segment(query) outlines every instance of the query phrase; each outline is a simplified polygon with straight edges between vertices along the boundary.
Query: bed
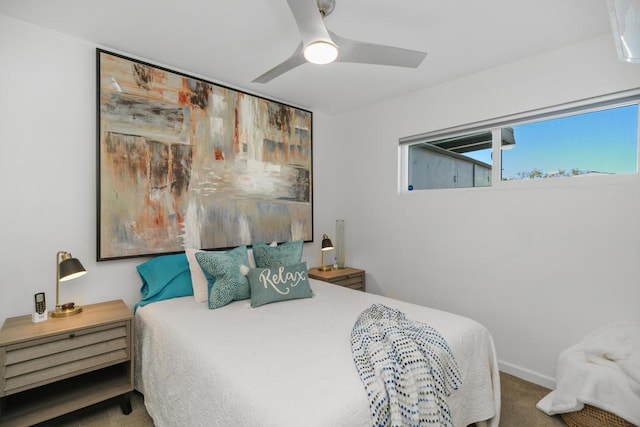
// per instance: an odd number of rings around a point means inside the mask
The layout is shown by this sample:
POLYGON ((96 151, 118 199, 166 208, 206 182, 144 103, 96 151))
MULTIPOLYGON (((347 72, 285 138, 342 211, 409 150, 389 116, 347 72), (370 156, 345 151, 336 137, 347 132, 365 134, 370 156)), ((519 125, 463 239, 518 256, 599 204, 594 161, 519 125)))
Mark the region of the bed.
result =
POLYGON ((182 425, 197 426, 371 426, 371 417, 367 397, 353 360, 350 343, 351 330, 358 315, 373 304, 382 304, 402 311, 408 318, 431 325, 445 338, 456 358, 463 384, 447 398, 455 426, 479 425, 498 426, 500 409, 499 371, 492 338, 487 329, 474 320, 453 314, 309 279, 313 297, 272 303, 252 308, 249 300, 234 301, 213 311, 190 295, 162 300, 138 308, 135 315, 135 387, 143 394, 146 408, 158 427, 182 425))

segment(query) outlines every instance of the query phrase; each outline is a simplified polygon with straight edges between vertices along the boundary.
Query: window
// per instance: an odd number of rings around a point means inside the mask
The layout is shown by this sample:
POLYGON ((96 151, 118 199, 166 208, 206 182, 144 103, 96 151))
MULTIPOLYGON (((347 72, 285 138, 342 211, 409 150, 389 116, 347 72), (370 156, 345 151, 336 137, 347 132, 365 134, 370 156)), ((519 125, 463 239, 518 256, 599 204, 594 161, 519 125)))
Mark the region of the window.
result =
POLYGON ((413 145, 409 148, 410 152, 409 175, 412 189, 457 188, 466 187, 491 186, 491 164, 482 161, 470 155, 462 155, 453 150, 449 150, 438 147, 437 143, 426 143, 413 145))
MULTIPOLYGON (((471 134, 466 134, 409 145, 409 162, 408 167, 409 181, 413 189, 455 188, 491 186, 492 174, 492 133, 490 130, 471 134)), ((502 143, 504 147, 514 144, 512 128, 501 128, 502 143)))
POLYGON ((638 173, 639 108, 640 90, 607 99, 602 98, 529 113, 401 139, 401 182, 403 191, 491 186, 495 182, 533 180, 556 178, 572 178, 581 176, 638 173))
POLYGON ((513 180, 570 177, 593 174, 617 174, 637 172, 638 120, 638 103, 628 105, 514 126, 515 143, 509 147, 503 147, 501 180, 513 180))

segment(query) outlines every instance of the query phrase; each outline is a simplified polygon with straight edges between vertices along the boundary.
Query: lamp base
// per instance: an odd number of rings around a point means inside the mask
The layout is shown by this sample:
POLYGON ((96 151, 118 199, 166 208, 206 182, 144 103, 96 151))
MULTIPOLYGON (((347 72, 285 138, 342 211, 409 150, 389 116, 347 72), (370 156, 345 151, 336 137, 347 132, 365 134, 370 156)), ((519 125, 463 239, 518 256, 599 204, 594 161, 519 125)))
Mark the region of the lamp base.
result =
POLYGON ((322 265, 317 269, 320 271, 330 271, 334 268, 331 266, 322 265))
POLYGON ((72 303, 67 303, 60 306, 56 306, 56 310, 49 312, 50 316, 56 318, 62 317, 66 317, 78 314, 83 311, 81 306, 76 306, 72 303))

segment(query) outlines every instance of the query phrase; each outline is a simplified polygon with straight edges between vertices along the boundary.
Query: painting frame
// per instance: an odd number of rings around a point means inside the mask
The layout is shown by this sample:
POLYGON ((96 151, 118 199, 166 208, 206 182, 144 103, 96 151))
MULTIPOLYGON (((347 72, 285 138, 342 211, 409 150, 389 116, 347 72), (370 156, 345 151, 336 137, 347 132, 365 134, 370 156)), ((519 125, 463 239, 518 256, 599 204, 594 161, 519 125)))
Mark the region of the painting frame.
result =
POLYGON ((97 261, 102 261, 180 253, 186 249, 221 250, 260 242, 313 241, 313 112, 230 87, 196 76, 96 47, 97 193, 97 261))

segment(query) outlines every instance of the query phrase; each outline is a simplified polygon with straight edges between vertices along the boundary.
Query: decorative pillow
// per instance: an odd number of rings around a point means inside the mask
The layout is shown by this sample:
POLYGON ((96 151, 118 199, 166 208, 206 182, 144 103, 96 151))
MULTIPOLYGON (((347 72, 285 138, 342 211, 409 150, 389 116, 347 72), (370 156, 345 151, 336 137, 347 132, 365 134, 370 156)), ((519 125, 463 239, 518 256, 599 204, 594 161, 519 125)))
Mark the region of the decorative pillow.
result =
MULTIPOLYGON (((195 257, 195 253, 206 251, 199 249, 185 249, 185 253, 188 261, 191 274, 191 278, 193 287, 193 293, 194 297, 197 302, 207 302, 208 298, 208 289, 214 285, 215 277, 210 275, 207 278, 200 265, 195 257)), ((247 249, 248 263, 248 268, 255 268, 256 266, 252 249, 247 249)), ((273 247, 277 247, 277 242, 273 242, 268 246, 273 247)), ((226 253, 221 251, 218 253, 226 253)))
POLYGON ((184 296, 193 295, 189 265, 185 253, 160 256, 151 259, 136 267, 143 284, 141 288, 142 300, 135 305, 135 309, 141 306, 157 301, 184 296))
POLYGON ((263 268, 284 266, 288 266, 300 263, 302 256, 303 243, 302 239, 285 243, 275 247, 271 247, 264 243, 257 243, 253 245, 253 250, 257 268, 263 268))
MULTIPOLYGON (((256 268, 256 264, 254 256, 254 253, 252 248, 251 248, 246 252, 248 252, 249 266, 251 268, 256 268)), ((273 248, 278 246, 276 241, 271 242, 268 246, 273 248)))
POLYGON ((266 268, 259 268, 251 269, 247 275, 251 291, 251 307, 257 307, 269 303, 293 299, 308 298, 313 296, 308 279, 308 271, 306 261, 295 265, 266 268))
POLYGON ((213 309, 221 307, 235 300, 250 299, 250 290, 248 281, 245 275, 248 270, 248 262, 247 249, 244 245, 225 252, 196 252, 195 257, 205 274, 215 277, 215 284, 210 288, 208 301, 209 309, 213 309))

